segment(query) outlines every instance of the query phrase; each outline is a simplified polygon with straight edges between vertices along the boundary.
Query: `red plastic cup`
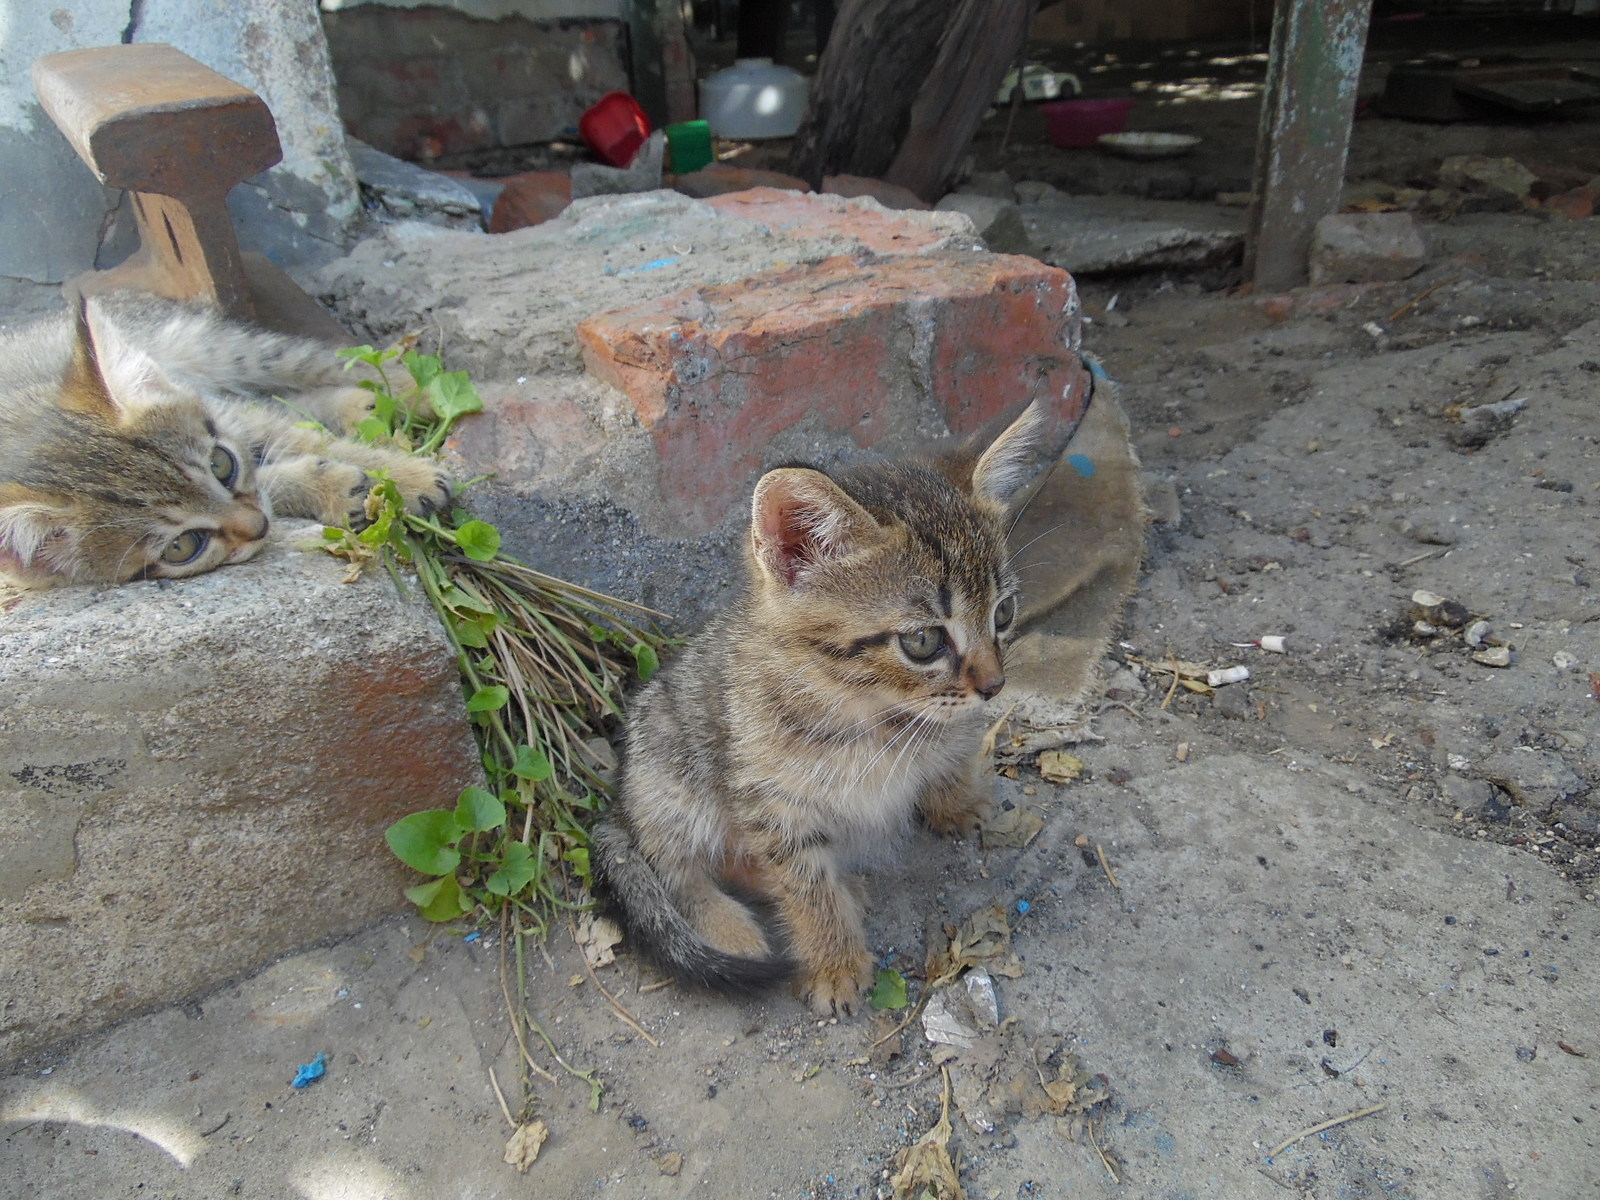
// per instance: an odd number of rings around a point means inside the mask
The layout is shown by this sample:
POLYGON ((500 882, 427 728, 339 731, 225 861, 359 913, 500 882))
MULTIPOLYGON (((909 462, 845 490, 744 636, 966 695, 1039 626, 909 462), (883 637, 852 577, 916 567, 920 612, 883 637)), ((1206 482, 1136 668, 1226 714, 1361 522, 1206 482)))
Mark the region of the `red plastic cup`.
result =
POLYGON ((1075 99, 1042 104, 1040 110, 1045 117, 1049 141, 1058 148, 1094 148, 1102 134, 1122 132, 1135 102, 1130 99, 1075 99))
POLYGON ((626 92, 614 91, 603 96, 581 116, 579 123, 580 135, 595 155, 610 166, 624 168, 629 165, 650 134, 651 126, 647 117, 633 97, 626 92))

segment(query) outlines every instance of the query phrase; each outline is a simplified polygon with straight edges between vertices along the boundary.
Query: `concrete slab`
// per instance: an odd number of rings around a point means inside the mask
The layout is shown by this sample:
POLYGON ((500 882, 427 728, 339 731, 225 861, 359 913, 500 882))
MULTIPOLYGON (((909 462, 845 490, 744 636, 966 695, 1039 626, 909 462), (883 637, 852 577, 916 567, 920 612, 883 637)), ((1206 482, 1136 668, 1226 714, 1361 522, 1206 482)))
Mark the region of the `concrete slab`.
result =
POLYGON ((346 144, 361 188, 383 213, 394 219, 415 219, 447 228, 479 230, 483 224, 482 206, 478 191, 462 182, 386 154, 352 137, 347 137, 346 144))
MULTIPOLYGON (((1080 749, 1094 782, 1057 787, 1004 783, 1002 798, 1042 813, 1045 829, 1027 850, 982 851, 917 835, 905 860, 872 881, 873 947, 891 961, 919 960, 928 931, 993 901, 1031 903, 1013 938, 1024 974, 997 982, 1000 1012, 1031 1045, 1064 1046, 1087 1070, 1107 1076, 1113 1099, 1098 1138, 1120 1171, 1115 1185, 1082 1133, 1074 1143, 1054 1118, 1014 1119, 984 1135, 954 1115, 969 1195, 1204 1196, 1275 1200, 1284 1190, 1405 1196, 1586 1195, 1593 1182, 1596 1060, 1563 1053, 1557 1042, 1589 1049, 1600 1008, 1592 945, 1600 930, 1594 906, 1576 906, 1543 865, 1505 849, 1418 830, 1348 770, 1234 753, 1177 718, 1140 723, 1119 714, 1102 725, 1109 743, 1080 749), (1278 1143, 1313 1124, 1382 1104, 1382 1110, 1269 1156, 1278 1143), (1119 886, 1074 840, 1103 846, 1119 886), (1193 746, 1187 764, 1172 758, 1177 737, 1193 746), (1117 766, 1138 780, 1133 789, 1107 778, 1117 766)), ((1 1178, 10 1194, 55 1198, 113 1194, 140 1184, 152 1195, 483 1197, 883 1195, 894 1152, 933 1122, 940 1084, 923 1042, 897 1061, 868 1060, 881 1028, 866 1021, 816 1022, 788 997, 739 1004, 663 989, 629 957, 600 975, 659 1045, 626 1028, 591 989, 570 939, 558 932, 531 983, 530 1008, 567 1062, 603 1082, 597 1112, 588 1083, 567 1075, 541 1046, 534 1055, 558 1080, 533 1082, 533 1110, 553 1135, 526 1178, 499 1160, 507 1136, 489 1071, 515 1111, 523 1098, 495 978, 502 947, 493 931, 474 942, 407 918, 284 962, 195 1004, 143 1018, 0 1081, 1 1178), (326 1052, 329 1075, 303 1092, 288 1087, 298 1064, 326 1052)), ((954 1062, 956 1082, 979 1068, 982 1047, 954 1062)))
POLYGON ((1234 259, 1243 249, 1244 213, 1221 205, 1182 201, 1146 200, 1122 196, 1073 196, 1042 184, 1020 185, 1022 222, 1041 259, 1077 275, 1204 265, 1234 259))

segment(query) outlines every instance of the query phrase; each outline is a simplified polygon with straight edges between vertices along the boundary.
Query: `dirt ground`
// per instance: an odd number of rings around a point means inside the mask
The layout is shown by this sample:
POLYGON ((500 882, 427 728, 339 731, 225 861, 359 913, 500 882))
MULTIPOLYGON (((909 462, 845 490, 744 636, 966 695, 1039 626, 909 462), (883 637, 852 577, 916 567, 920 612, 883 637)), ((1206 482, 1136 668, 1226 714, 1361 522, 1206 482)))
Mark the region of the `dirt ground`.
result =
MULTIPOLYGON (((1600 1195, 1600 591, 1600 423, 1600 223, 1494 212, 1429 221, 1430 264, 1403 283, 1300 291, 1282 305, 1221 289, 1216 275, 1083 279, 1088 346, 1120 382, 1160 521, 1087 735, 1065 748, 1083 764, 1076 780, 1052 783, 1029 761, 996 781, 1000 807, 1038 817, 1039 831, 1024 848, 942 843, 921 832, 870 880, 873 950, 923 994, 925 952, 996 904, 1010 933, 991 933, 997 1015, 942 988, 937 1001, 973 1038, 966 1049, 937 1045, 881 1016, 819 1022, 788 996, 735 1004, 666 987, 627 952, 595 976, 638 1021, 627 1025, 597 993, 567 932, 527 948, 533 1010, 550 1042, 528 1047, 546 1077, 525 1078, 502 1012, 500 939, 398 919, 345 942, 295 956, 235 985, 25 1063, 0 1085, 0 1193, 18 1196, 304 1197, 308 1200, 420 1200, 424 1197, 886 1197, 898 1153, 936 1123, 946 1067, 961 1184, 970 1198, 1574 1197, 1600 1195), (525 1176, 500 1161, 509 1130, 495 1085, 515 1118, 544 1120, 550 1139, 525 1176), (1174 685, 1173 660, 1249 668, 1249 678, 1204 694, 1174 685), (320 1051, 329 1073, 301 1091, 289 1079, 320 1051)), ((1556 157, 1600 145, 1595 118, 1553 128, 1359 122, 1356 164, 1409 161, 1437 146, 1519 140, 1556 157)), ((1212 134, 1236 139, 1190 175, 1248 150, 1249 124, 1221 100, 1212 134)), ((1033 145, 1017 161, 1075 163, 1033 145)))

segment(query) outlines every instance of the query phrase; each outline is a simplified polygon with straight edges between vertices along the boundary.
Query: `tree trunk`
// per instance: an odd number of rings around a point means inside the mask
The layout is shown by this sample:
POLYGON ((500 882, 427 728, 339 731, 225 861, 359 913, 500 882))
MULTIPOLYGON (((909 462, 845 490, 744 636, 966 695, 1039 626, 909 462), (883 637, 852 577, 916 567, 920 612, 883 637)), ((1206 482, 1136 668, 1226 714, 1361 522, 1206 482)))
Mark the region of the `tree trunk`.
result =
POLYGON ((944 194, 1004 77, 1022 49, 1034 6, 1033 0, 960 0, 943 33, 935 62, 912 107, 907 131, 885 177, 933 204, 944 194))
POLYGON ((910 124, 912 104, 933 69, 941 35, 959 0, 843 0, 820 60, 807 108, 791 150, 789 170, 819 188, 824 175, 844 173, 880 178, 889 168, 910 124))

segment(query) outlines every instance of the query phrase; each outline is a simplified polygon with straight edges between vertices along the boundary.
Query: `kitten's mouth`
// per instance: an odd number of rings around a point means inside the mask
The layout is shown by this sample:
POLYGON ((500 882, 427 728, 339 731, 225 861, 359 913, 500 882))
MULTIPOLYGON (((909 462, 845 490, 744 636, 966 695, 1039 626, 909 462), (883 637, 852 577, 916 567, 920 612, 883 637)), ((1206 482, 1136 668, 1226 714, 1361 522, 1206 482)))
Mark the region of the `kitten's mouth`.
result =
POLYGON ((224 561, 224 565, 231 565, 246 561, 254 557, 266 544, 266 539, 263 537, 255 540, 241 543, 232 549, 224 561))

